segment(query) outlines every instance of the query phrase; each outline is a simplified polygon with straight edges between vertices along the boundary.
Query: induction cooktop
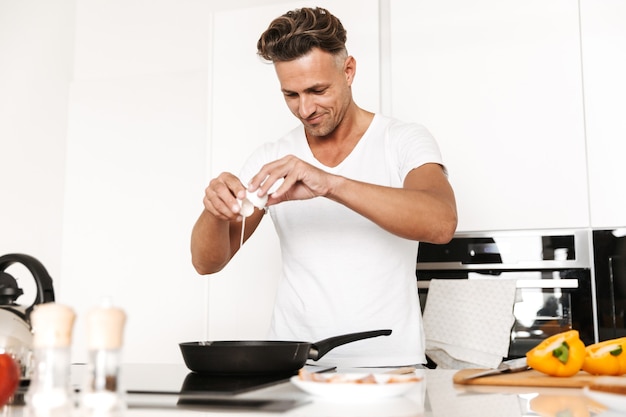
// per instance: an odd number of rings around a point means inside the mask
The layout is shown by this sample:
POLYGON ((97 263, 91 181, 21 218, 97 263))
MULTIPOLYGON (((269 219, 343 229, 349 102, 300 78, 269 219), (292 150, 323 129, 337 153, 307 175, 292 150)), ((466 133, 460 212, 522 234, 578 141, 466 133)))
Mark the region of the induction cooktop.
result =
POLYGON ((128 394, 140 394, 185 395, 189 396, 198 395, 235 395, 262 388, 287 381, 294 374, 246 375, 203 375, 189 371, 185 366, 171 365, 125 365, 122 370, 121 385, 128 394))
MULTIPOLYGON (((301 399, 272 399, 257 397, 241 397, 240 395, 288 381, 294 374, 250 375, 202 375, 189 371, 183 364, 124 364, 120 373, 120 387, 126 392, 128 408, 189 408, 200 409, 204 408, 239 409, 251 409, 259 411, 285 411, 306 403, 301 399)), ((88 372, 86 365, 73 365, 72 370, 73 385, 79 392, 88 372)), ((326 372, 335 369, 316 366, 305 365, 309 372, 326 372)))

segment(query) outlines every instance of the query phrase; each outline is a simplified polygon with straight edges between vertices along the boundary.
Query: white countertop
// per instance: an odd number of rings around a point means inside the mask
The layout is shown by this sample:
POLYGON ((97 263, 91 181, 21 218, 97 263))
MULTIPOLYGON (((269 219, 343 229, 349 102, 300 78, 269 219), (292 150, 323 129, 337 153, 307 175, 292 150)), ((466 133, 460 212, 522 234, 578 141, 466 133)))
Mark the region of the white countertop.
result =
MULTIPOLYGON (((127 417, 153 416, 158 417, 200 416, 293 417, 392 416, 455 417, 491 417, 555 416, 559 415, 615 417, 623 414, 609 410, 587 397, 581 389, 565 388, 492 387, 455 385, 452 381, 455 370, 427 370, 415 371, 424 380, 402 396, 381 399, 349 398, 334 400, 309 395, 291 383, 287 382, 227 398, 247 401, 258 400, 262 402, 286 400, 300 402, 297 406, 283 412, 276 412, 252 410, 223 409, 205 406, 188 409, 177 406, 178 395, 131 394, 127 396, 128 409, 126 413, 127 417)), ((23 407, 12 407, 0 415, 19 417, 25 415, 23 407)))

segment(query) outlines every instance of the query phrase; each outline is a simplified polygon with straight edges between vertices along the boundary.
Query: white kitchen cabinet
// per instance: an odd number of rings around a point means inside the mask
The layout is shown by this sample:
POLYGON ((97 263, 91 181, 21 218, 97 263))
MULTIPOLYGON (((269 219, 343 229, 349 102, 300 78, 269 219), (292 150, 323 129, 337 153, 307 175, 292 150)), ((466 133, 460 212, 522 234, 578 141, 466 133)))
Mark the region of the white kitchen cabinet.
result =
POLYGON ((410 0, 390 0, 391 112, 398 118, 420 122, 429 128, 440 144, 457 197, 460 231, 511 229, 583 227, 589 224, 579 27, 578 2, 570 0, 487 0, 467 2, 460 0, 417 1, 410 0))
MULTIPOLYGON (((2 194, 0 212, 0 255, 18 252, 34 256, 42 262, 54 279, 59 279, 62 232, 65 148, 68 91, 72 73, 71 67, 74 39, 74 0, 61 0, 57 1, 35 0, 26 2, 0 1, 0 151, 2 158, 0 165, 0 189, 2 194)), ((17 302, 25 303, 23 298, 17 302)))
MULTIPOLYGON (((256 41, 273 19, 294 8, 312 5, 299 1, 273 5, 216 12, 213 17, 211 50, 212 72, 209 88, 210 142, 207 158, 209 162, 208 178, 216 176, 223 171, 238 173, 248 155, 258 146, 267 141, 274 141, 300 123, 289 111, 285 103, 272 65, 261 60, 256 54, 256 41)), ((280 254, 277 237, 269 217, 262 221, 261 226, 225 269, 207 278, 209 283, 208 313, 209 317, 208 334, 210 339, 245 339, 266 337, 270 322, 275 292, 280 276, 280 254)), ((325 7, 341 19, 348 32, 347 50, 357 59, 357 73, 353 87, 356 103, 372 111, 379 110, 379 61, 378 0, 347 0, 339 2, 318 1, 316 6, 325 7)))
POLYGON ((626 177, 626 165, 624 161, 626 157, 626 103, 624 99, 626 95, 626 11, 626 3, 621 0, 581 0, 582 51, 588 159, 591 217, 591 226, 595 228, 623 227, 626 223, 626 195, 621 184, 626 177))
POLYGON ((153 0, 147 3, 142 0, 76 0, 76 41, 74 47, 74 80, 81 80, 153 75, 191 71, 207 71, 208 34, 209 18, 213 2, 202 0, 153 0))
MULTIPOLYGON (((105 296, 110 296, 114 304, 124 309, 128 315, 123 356, 125 362, 174 363, 183 361, 177 343, 203 339, 206 326, 206 284, 193 269, 190 260, 189 244, 191 228, 202 208, 205 167, 204 151, 207 145, 207 83, 209 7, 199 0, 156 0, 148 6, 142 0, 106 1, 78 0, 76 4, 74 71, 68 103, 61 272, 55 282, 57 301, 70 305, 77 313, 72 349, 74 362, 84 362, 87 358, 85 314, 105 296)), ((45 211, 48 200, 44 198, 38 210, 45 211)))
POLYGON ((136 78, 128 77, 73 82, 70 96, 67 148, 64 231, 61 280, 55 282, 56 300, 70 306, 78 313, 73 335, 73 362, 84 362, 87 358, 85 317, 89 310, 100 303, 102 297, 111 297, 112 302, 125 310, 128 317, 125 334, 124 360, 130 362, 174 363, 182 360, 178 346, 182 341, 201 340, 205 324, 205 299, 207 286, 192 268, 189 251, 190 230, 201 209, 204 167, 203 152, 206 142, 206 71, 136 78))

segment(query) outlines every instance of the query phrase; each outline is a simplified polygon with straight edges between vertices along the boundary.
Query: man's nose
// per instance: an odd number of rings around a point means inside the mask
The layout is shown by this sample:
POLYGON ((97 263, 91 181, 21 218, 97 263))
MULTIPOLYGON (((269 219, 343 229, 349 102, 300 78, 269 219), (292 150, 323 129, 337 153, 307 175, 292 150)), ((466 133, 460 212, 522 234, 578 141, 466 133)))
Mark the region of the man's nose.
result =
POLYGON ((299 113, 302 118, 307 118, 315 113, 315 106, 314 101, 311 96, 305 95, 301 95, 300 99, 299 108, 299 113))

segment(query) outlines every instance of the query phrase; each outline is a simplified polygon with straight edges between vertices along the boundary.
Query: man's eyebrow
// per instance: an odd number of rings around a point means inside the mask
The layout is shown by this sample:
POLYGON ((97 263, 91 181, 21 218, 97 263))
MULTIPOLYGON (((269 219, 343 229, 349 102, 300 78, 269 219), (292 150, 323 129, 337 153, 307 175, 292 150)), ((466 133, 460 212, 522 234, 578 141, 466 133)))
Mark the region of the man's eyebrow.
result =
MULTIPOLYGON (((306 88, 304 91, 305 92, 317 91, 318 90, 328 88, 329 85, 327 84, 318 83, 306 88)), ((296 92, 291 90, 285 89, 281 89, 281 91, 285 94, 296 93, 296 92)))

